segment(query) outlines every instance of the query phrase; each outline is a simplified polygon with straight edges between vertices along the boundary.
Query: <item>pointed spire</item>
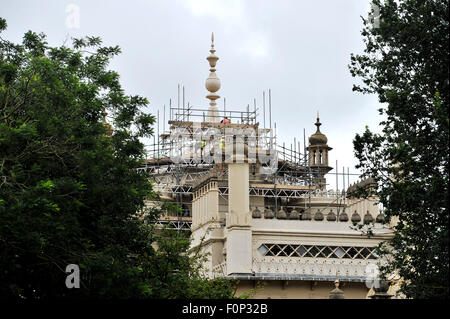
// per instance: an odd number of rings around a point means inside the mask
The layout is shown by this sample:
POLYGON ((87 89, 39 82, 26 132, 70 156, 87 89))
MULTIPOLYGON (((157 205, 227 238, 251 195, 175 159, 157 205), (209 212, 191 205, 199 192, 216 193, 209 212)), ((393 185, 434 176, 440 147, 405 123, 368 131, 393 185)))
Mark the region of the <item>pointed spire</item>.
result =
POLYGON ((220 89, 221 85, 220 80, 215 73, 216 69, 216 63, 219 58, 214 54, 216 50, 214 48, 214 33, 212 33, 211 38, 211 45, 210 54, 207 58, 210 66, 210 72, 209 76, 206 81, 205 85, 206 89, 210 92, 206 97, 210 100, 210 106, 208 110, 207 119, 208 122, 219 122, 219 113, 215 100, 221 97, 215 93, 220 89))
POLYGON ((321 125, 319 115, 319 111, 317 111, 317 120, 315 124, 317 126, 317 130, 316 133, 321 133, 320 131, 320 127, 321 125))

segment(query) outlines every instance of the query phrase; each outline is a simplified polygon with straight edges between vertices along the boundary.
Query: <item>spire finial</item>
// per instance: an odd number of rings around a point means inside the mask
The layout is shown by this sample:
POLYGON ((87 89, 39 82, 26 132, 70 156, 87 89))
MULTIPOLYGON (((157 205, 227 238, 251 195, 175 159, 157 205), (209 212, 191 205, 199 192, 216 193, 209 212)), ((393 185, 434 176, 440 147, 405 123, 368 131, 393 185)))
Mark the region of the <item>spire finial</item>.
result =
POLYGON ((320 128, 319 128, 321 125, 319 115, 319 111, 317 111, 317 120, 315 124, 317 126, 317 130, 316 133, 320 133, 320 128))
POLYGON ((208 111, 207 118, 207 122, 219 122, 219 113, 216 104, 215 100, 221 97, 215 93, 220 89, 221 85, 220 80, 217 76, 215 72, 216 63, 219 58, 214 54, 216 50, 214 48, 214 34, 212 31, 211 38, 211 45, 210 54, 207 58, 210 65, 210 73, 207 79, 205 84, 206 88, 210 93, 206 96, 210 101, 210 107, 208 111))

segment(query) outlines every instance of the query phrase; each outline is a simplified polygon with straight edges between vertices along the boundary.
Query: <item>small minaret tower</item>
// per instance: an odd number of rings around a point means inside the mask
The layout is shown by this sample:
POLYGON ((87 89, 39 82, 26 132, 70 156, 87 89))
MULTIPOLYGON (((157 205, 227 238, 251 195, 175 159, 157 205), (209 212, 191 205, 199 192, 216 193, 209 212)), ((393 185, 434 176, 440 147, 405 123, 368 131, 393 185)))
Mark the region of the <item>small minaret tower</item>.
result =
POLYGON ((321 125, 319 117, 319 112, 317 112, 317 120, 315 124, 317 128, 316 132, 310 136, 309 141, 309 146, 306 148, 309 152, 309 165, 311 168, 313 175, 313 182, 317 187, 318 189, 325 190, 326 188, 326 183, 325 174, 329 172, 333 168, 328 166, 328 151, 333 149, 327 145, 327 137, 321 133, 320 128, 321 125))
POLYGON ((217 107, 215 100, 221 97, 215 93, 220 89, 221 85, 220 79, 217 76, 215 72, 216 70, 216 63, 219 58, 214 54, 216 50, 214 48, 214 33, 212 33, 211 40, 212 41, 211 45, 210 54, 207 58, 210 65, 210 72, 209 76, 206 81, 205 85, 206 89, 210 92, 206 97, 210 100, 210 106, 208 110, 207 115, 206 122, 219 122, 219 111, 217 107))

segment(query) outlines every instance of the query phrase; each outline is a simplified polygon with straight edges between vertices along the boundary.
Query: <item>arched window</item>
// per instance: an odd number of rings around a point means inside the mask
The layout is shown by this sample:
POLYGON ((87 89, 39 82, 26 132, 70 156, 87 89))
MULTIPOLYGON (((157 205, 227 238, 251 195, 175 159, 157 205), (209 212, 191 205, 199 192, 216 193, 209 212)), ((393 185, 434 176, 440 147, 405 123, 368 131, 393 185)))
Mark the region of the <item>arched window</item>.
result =
POLYGON ((322 151, 320 151, 319 156, 319 164, 323 164, 323 156, 322 151))

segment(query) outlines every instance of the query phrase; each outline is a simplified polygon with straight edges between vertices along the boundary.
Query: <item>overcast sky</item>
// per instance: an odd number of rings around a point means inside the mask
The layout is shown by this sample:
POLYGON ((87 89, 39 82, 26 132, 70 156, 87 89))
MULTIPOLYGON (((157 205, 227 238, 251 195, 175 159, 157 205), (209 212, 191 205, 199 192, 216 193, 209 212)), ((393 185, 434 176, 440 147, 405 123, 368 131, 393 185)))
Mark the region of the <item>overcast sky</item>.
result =
MULTIPOLYGON (((127 94, 139 94, 150 99, 148 111, 154 113, 164 105, 177 100, 177 84, 185 85, 186 103, 205 109, 208 105, 204 83, 210 71, 206 58, 209 54, 211 31, 215 34, 216 55, 220 58, 217 64, 217 74, 223 84, 218 94, 226 99, 227 109, 242 110, 256 98, 258 105, 262 105, 262 91, 272 90, 272 120, 277 123, 279 141, 290 145, 295 137, 303 143, 303 127, 308 136, 314 133, 316 112, 320 111, 321 131, 328 136, 328 145, 334 148, 330 153, 330 166, 334 167, 337 159, 340 173, 343 166, 356 173, 352 142, 355 134, 363 132, 366 125, 377 131, 380 120, 377 97, 352 92, 352 86, 357 80, 351 77, 348 67, 351 53, 361 53, 363 49, 361 15, 367 16, 368 0, 319 0, 315 1, 231 0, 111 1, 16 0, 12 1, 0 0, 0 16, 7 19, 8 28, 2 37, 18 43, 26 31, 45 32, 50 45, 62 45, 67 38, 89 35, 100 36, 106 45, 120 45, 123 53, 112 62, 112 68, 118 71, 127 94), (79 21, 73 19, 79 9, 79 21)), ((328 176, 329 188, 335 188, 335 176, 328 176)), ((220 110, 223 104, 222 99, 217 102, 220 110)), ((341 188, 342 176, 338 180, 341 188)))

